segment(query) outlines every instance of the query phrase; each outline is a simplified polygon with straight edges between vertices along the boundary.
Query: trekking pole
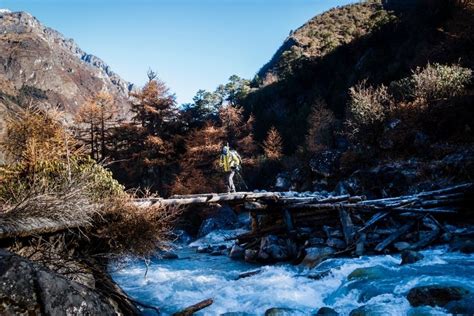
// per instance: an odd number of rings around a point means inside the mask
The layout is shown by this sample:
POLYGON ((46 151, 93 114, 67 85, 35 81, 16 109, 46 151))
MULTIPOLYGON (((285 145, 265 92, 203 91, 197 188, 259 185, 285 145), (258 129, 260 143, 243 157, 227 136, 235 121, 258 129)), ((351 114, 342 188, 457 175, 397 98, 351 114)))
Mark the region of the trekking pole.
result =
POLYGON ((242 175, 241 175, 240 171, 238 171, 236 172, 241 182, 244 186, 247 191, 249 190, 247 185, 246 184, 245 180, 244 180, 242 175))

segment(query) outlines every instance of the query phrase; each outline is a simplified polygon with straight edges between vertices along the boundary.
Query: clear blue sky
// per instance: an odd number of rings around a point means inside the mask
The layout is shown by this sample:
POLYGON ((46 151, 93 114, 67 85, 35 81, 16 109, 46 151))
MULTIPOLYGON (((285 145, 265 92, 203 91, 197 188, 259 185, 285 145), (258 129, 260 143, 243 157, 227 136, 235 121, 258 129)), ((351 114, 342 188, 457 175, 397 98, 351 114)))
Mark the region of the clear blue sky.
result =
POLYGON ((145 82, 147 69, 150 67, 158 72, 160 78, 176 93, 179 103, 190 102, 198 89, 214 90, 218 84, 223 83, 233 74, 250 79, 271 57, 292 29, 296 29, 312 17, 332 7, 349 3, 355 0, 91 0, 0 0, 0 8, 5 8, 15 11, 28 11, 46 25, 59 31, 69 38, 73 38, 83 50, 102 58, 112 69, 126 80, 141 85, 145 82))

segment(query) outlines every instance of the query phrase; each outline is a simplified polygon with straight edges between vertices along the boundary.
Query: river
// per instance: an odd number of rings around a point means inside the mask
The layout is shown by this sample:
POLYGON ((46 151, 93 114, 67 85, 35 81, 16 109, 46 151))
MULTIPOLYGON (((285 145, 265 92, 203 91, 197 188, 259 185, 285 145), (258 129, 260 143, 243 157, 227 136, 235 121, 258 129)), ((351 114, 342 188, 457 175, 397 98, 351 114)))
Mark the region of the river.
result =
MULTIPOLYGON (((422 307, 412 308, 406 298, 406 293, 415 286, 435 284, 450 285, 460 285, 473 292, 474 255, 450 252, 443 247, 422 251, 425 258, 416 263, 400 266, 400 255, 365 256, 358 258, 329 259, 312 270, 288 264, 266 265, 261 266, 232 260, 225 256, 212 256, 208 254, 197 253, 195 247, 207 243, 219 243, 226 233, 214 232, 207 238, 187 245, 177 246, 178 259, 155 259, 151 261, 145 278, 146 264, 142 261, 131 259, 120 265, 112 264, 110 268, 113 279, 133 298, 147 304, 159 307, 165 316, 205 299, 212 298, 215 302, 210 306, 200 311, 197 315, 218 315, 228 312, 240 312, 244 315, 263 315, 267 309, 275 307, 291 309, 286 311, 292 315, 309 315, 316 312, 320 307, 330 306, 342 315, 347 315, 354 309, 366 304, 370 315, 443 315, 448 314, 442 308, 422 307), (240 273, 261 268, 261 273, 236 280, 240 273), (357 268, 366 268, 360 276, 347 278, 357 268), (319 274, 321 279, 308 278, 319 274)), ((145 315, 155 315, 153 311, 145 311, 145 315)))

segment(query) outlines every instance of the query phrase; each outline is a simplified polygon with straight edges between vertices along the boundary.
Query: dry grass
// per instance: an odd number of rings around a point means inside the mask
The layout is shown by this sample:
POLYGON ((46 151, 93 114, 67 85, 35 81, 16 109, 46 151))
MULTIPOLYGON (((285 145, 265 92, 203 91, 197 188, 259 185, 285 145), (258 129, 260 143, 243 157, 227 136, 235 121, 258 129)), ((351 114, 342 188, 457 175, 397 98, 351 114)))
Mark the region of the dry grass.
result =
POLYGON ((0 219, 0 237, 14 237, 54 231, 75 227, 82 227, 92 225, 94 217, 99 214, 99 206, 89 198, 84 189, 84 183, 80 181, 74 181, 63 187, 47 188, 32 187, 24 192, 14 200, 4 202, 1 206, 0 219))
POLYGON ((169 242, 172 237, 172 232, 174 225, 181 213, 181 209, 174 207, 162 207, 157 205, 147 206, 139 205, 128 195, 106 201, 102 207, 102 217, 95 222, 94 235, 102 242, 107 244, 107 251, 112 254, 119 255, 126 255, 147 256, 159 249, 165 249, 169 247, 169 242))

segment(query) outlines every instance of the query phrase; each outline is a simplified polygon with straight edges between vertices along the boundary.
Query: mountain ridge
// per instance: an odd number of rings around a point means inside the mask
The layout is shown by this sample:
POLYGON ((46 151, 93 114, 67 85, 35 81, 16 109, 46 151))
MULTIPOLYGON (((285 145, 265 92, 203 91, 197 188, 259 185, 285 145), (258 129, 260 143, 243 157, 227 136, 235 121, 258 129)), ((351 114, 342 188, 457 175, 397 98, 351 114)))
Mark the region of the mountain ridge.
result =
POLYGON ((122 107, 126 107, 128 93, 134 86, 112 71, 111 67, 98 57, 82 50, 73 39, 67 38, 58 31, 44 25, 35 17, 27 12, 9 12, 3 9, 0 13, 0 51, 2 55, 0 62, 4 66, 0 68, 0 83, 3 92, 15 95, 22 86, 32 86, 47 92, 48 98, 60 105, 68 112, 74 113, 77 108, 89 95, 104 90, 112 94, 116 100, 122 107), (55 74, 57 78, 51 78, 51 71, 55 74), (62 89, 61 85, 66 87, 64 95, 62 89))

